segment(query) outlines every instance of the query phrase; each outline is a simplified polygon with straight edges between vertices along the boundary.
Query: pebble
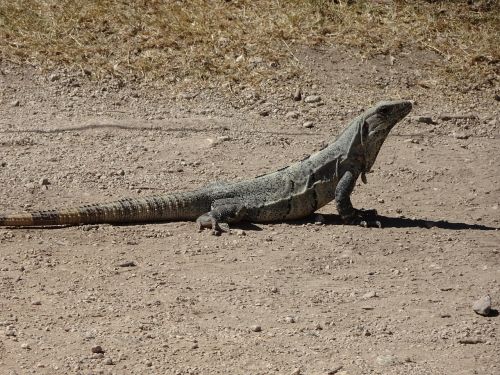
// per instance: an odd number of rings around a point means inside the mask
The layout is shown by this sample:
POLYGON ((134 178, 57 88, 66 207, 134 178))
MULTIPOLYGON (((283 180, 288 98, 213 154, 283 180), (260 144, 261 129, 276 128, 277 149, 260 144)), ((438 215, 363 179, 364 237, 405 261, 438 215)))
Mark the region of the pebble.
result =
POLYGON ((297 368, 293 370, 290 374, 291 375, 301 375, 302 373, 300 368, 297 368))
POLYGON ((300 115, 301 114, 297 111, 292 111, 288 112, 285 116, 286 118, 290 118, 297 119, 300 115))
POLYGON ((269 116, 270 112, 268 109, 264 109, 264 110, 259 111, 259 115, 264 117, 269 116))
POLYGON ((246 232, 243 230, 239 229, 235 229, 234 231, 236 235, 241 236, 246 236, 246 232))
POLYGON ((376 363, 382 366, 391 366, 397 364, 399 361, 397 357, 393 355, 389 354, 390 355, 381 355, 376 358, 376 363))
POLYGON ((294 317, 290 316, 286 316, 284 320, 285 320, 286 323, 295 323, 296 321, 294 317))
POLYGON ((433 121, 432 117, 424 116, 420 116, 416 118, 416 121, 420 123, 431 124, 435 124, 434 119, 433 121))
POLYGON ((100 345, 96 345, 91 348, 92 353, 103 353, 105 352, 101 346, 100 345))
POLYGON ((33 305, 40 305, 43 303, 39 300, 34 300, 30 303, 33 305))
POLYGON ((49 81, 51 82, 55 82, 53 81, 59 80, 60 76, 58 74, 54 73, 49 76, 49 81))
POLYGON ((377 293, 375 291, 371 291, 366 293, 362 296, 362 299, 367 299, 377 297, 377 293))
POLYGON ((45 177, 41 178, 39 181, 39 185, 45 186, 50 184, 49 179, 45 177))
POLYGON ((458 132, 453 132, 452 135, 454 138, 459 139, 468 139, 469 137, 470 136, 464 133, 459 132, 457 133, 458 132))
POLYGON ((135 267, 136 265, 134 261, 126 261, 121 263, 117 266, 122 267, 135 267))
POLYGON ((292 97, 294 101, 300 101, 302 98, 302 92, 300 88, 296 88, 294 92, 292 97))
POLYGON ((321 97, 318 95, 309 95, 303 100, 307 103, 316 103, 321 101, 321 97))
POLYGON ((29 344, 25 343, 23 343, 22 345, 21 343, 21 348, 24 349, 28 350, 31 349, 29 344))
POLYGON ((478 314, 484 316, 489 316, 489 315, 491 311, 491 296, 487 295, 481 298, 475 302, 474 302, 473 306, 473 310, 478 314))
POLYGON ((306 121, 305 123, 304 121, 303 127, 306 128, 310 128, 314 127, 314 123, 311 121, 306 121))
POLYGON ((103 365, 114 365, 114 363, 112 359, 110 358, 106 358, 108 359, 105 359, 103 363, 105 364, 103 365))
POLYGON ((340 366, 336 366, 330 370, 329 369, 326 373, 326 375, 333 375, 338 374, 340 375, 341 373, 347 375, 348 375, 347 372, 342 371, 342 372, 339 371, 343 369, 343 367, 341 364, 340 366))
POLYGON ((260 332, 262 331, 262 327, 259 325, 253 325, 250 327, 251 331, 256 332, 260 332))
POLYGON ((150 361, 146 361, 145 365, 148 367, 152 367, 153 363, 150 361))
POLYGON ((17 334, 15 329, 11 327, 10 327, 5 330, 5 335, 9 337, 15 337, 17 334))
POLYGON ((14 100, 11 104, 12 107, 18 107, 20 105, 20 101, 18 100, 14 100))

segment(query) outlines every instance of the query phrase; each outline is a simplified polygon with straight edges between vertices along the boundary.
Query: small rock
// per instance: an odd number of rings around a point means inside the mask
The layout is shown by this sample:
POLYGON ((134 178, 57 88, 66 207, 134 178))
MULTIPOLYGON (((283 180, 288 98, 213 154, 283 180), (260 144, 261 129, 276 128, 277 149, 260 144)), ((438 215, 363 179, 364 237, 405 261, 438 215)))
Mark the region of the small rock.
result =
POLYGON ((21 348, 24 349, 29 350, 31 349, 29 344, 25 343, 23 343, 22 345, 21 343, 21 348))
POLYGON ((152 367, 153 363, 150 361, 146 361, 145 365, 148 367, 152 367))
POLYGON ((371 291, 366 293, 362 296, 362 299, 367 299, 377 297, 377 293, 375 291, 371 291))
POLYGON ((118 172, 118 173, 120 176, 124 176, 125 175, 125 171, 123 169, 118 172))
POLYGON ((14 100, 11 104, 12 107, 18 107, 20 105, 20 101, 18 100, 14 100))
POLYGON ((275 294, 279 292, 279 289, 277 287, 273 287, 272 289, 271 287, 271 293, 275 294))
POLYGON ((391 366, 397 364, 399 361, 397 357, 389 354, 390 355, 381 355, 376 358, 376 363, 382 366, 391 366))
POLYGON ((300 101, 302 98, 302 92, 300 88, 296 88, 294 92, 292 97, 294 101, 300 101))
POLYGON ((59 80, 60 76, 58 74, 54 73, 49 76, 49 81, 52 82, 59 80))
POLYGON ((297 368, 293 370, 290 374, 291 375, 301 375, 302 373, 300 368, 297 368))
POLYGON ((295 323, 296 321, 294 317, 290 316, 286 316, 284 320, 287 323, 295 323))
POLYGON ((44 177, 39 180, 39 185, 44 186, 49 185, 50 183, 48 179, 49 178, 44 177))
MULTIPOLYGON (((340 366, 336 366, 330 370, 329 369, 326 373, 326 375, 333 375, 337 374, 340 375, 340 369, 341 371, 343 367, 341 364, 340 366)), ((342 371, 342 374, 348 375, 347 372, 342 371)))
POLYGON ((264 109, 264 110, 259 111, 259 115, 264 117, 269 116, 270 112, 268 109, 264 109))
POLYGON ((259 325, 253 325, 250 327, 251 331, 256 332, 260 332, 262 331, 262 327, 259 325))
POLYGON ((484 296, 478 300, 473 304, 473 310, 478 314, 484 316, 489 316, 489 315, 491 311, 491 298, 489 295, 485 295, 487 296, 484 296))
POLYGON ((227 136, 219 136, 218 138, 217 136, 217 141, 220 142, 225 142, 231 140, 231 137, 227 136))
POLYGON ((418 116, 417 118, 416 116, 416 121, 420 123, 431 124, 435 124, 435 121, 431 118, 433 117, 425 116, 418 116))
POLYGON ((43 303, 39 300, 34 300, 30 303, 33 305, 40 305, 43 303))
POLYGON ((303 125, 304 128, 310 128, 314 127, 314 123, 311 121, 306 121, 303 125))
POLYGON ((10 327, 8 327, 5 331, 5 335, 9 337, 15 337, 17 334, 16 330, 14 328, 10 327))
POLYGON ((99 345, 95 346, 91 348, 92 353, 105 353, 105 352, 101 346, 99 345))
POLYGON ((126 261, 121 263, 117 266, 122 267, 135 267, 136 265, 134 261, 126 261))
POLYGON ((301 114, 297 111, 292 111, 288 112, 285 116, 286 118, 290 118, 297 119, 300 115, 301 114))
POLYGON ((318 95, 309 95, 303 100, 307 103, 316 103, 321 101, 321 97, 318 95))
POLYGON ((112 359, 110 358, 106 358, 103 363, 105 364, 103 365, 114 365, 114 363, 112 359))
POLYGON ((457 341, 461 344, 472 344, 472 345, 476 344, 480 344, 485 343, 485 341, 481 339, 475 338, 463 338, 465 339, 460 339, 457 341))
POLYGON ((235 235, 242 236, 246 236, 246 232, 243 230, 239 229, 235 229, 234 232, 237 234, 235 235))
POLYGON ((458 132, 453 132, 452 135, 454 138, 459 139, 468 139, 469 137, 470 136, 464 133, 459 132, 457 133, 458 132))

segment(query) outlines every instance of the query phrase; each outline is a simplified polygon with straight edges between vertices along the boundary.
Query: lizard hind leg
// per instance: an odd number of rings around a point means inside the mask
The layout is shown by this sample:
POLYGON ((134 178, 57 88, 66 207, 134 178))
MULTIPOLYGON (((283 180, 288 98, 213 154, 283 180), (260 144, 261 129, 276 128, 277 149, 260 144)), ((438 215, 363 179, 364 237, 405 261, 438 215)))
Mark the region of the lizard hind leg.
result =
POLYGON ((246 211, 246 207, 239 203, 236 203, 231 200, 223 200, 214 202, 211 211, 202 215, 197 218, 196 222, 200 231, 204 228, 212 228, 212 235, 219 235, 223 232, 230 232, 229 224, 238 222, 245 218, 246 211))

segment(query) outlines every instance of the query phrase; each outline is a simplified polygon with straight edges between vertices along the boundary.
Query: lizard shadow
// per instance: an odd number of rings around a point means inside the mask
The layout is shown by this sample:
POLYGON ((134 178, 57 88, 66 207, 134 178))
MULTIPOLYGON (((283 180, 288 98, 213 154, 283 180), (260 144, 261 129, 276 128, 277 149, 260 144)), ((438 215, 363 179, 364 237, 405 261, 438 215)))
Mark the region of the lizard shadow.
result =
MULTIPOLYGON (((437 228, 451 230, 477 230, 490 231, 499 230, 500 228, 479 224, 471 224, 459 222, 452 222, 444 220, 414 219, 402 217, 393 217, 378 215, 373 219, 380 221, 382 228, 426 228, 424 229, 437 228)), ((331 214, 322 214, 325 220, 325 225, 342 225, 344 224, 339 215, 331 214)))

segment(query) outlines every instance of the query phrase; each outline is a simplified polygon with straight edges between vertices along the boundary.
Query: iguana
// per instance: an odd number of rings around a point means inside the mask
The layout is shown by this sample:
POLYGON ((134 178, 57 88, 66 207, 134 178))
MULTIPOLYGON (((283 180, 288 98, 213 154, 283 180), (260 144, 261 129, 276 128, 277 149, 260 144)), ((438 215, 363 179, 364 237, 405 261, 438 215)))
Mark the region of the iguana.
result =
POLYGON ((366 183, 365 173, 370 171, 382 145, 392 128, 411 111, 412 105, 409 101, 379 102, 375 107, 367 110, 352 121, 336 140, 317 152, 300 161, 274 172, 240 182, 211 184, 193 191, 159 195, 142 198, 121 199, 110 203, 85 205, 77 207, 55 210, 46 210, 8 215, 0 215, 0 226, 48 226, 111 223, 129 223, 171 221, 196 220, 199 228, 211 228, 214 235, 228 230, 229 225, 243 220, 253 222, 272 222, 302 218, 306 217, 333 200, 341 217, 345 223, 367 225, 376 214, 375 210, 360 210, 353 208, 350 197, 359 176, 366 183))

